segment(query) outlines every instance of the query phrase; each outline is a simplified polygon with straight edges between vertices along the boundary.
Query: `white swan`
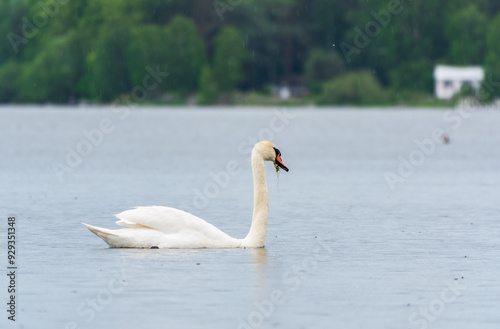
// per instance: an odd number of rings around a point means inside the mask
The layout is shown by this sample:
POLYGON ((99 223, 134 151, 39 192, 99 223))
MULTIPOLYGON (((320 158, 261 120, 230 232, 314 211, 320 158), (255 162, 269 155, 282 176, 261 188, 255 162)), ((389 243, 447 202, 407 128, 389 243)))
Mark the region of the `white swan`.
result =
POLYGON ((277 169, 289 170, 282 162, 280 152, 273 143, 266 141, 261 141, 254 146, 251 157, 254 191, 254 203, 253 216, 250 231, 244 239, 233 238, 202 219, 184 211, 168 207, 154 206, 140 207, 122 212, 116 215, 118 219, 117 224, 126 228, 113 230, 97 227, 83 223, 89 230, 104 240, 110 247, 137 248, 150 248, 154 247, 163 248, 257 248, 264 247, 267 227, 268 213, 268 196, 264 161, 272 161, 277 169))

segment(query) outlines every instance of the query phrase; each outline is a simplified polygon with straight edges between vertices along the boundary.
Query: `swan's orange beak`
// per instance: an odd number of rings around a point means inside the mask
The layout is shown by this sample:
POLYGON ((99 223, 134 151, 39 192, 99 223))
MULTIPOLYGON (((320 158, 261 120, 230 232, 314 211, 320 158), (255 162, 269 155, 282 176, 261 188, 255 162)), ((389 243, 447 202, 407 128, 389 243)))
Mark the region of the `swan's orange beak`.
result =
POLYGON ((275 162, 278 166, 287 172, 290 170, 285 166, 285 165, 281 159, 281 154, 278 153, 276 157, 275 162))

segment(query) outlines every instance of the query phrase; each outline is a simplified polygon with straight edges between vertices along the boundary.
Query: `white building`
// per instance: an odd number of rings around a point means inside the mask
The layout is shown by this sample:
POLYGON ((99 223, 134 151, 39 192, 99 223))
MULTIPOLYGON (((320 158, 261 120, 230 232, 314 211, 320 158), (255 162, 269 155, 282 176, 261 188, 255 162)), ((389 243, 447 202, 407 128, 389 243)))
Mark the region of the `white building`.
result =
POLYGON ((463 86, 470 86, 476 90, 479 90, 481 83, 484 78, 484 72, 481 66, 457 67, 453 66, 437 65, 434 70, 435 90, 435 94, 438 99, 451 99, 456 93, 460 91, 463 86))

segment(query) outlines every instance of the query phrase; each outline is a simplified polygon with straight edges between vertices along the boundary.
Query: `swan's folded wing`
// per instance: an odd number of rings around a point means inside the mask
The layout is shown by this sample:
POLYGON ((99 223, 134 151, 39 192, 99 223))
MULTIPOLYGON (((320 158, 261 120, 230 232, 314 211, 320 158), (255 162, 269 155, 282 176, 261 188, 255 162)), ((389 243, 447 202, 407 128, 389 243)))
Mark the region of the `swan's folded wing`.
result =
POLYGON ((207 237, 215 239, 229 237, 228 235, 209 223, 198 217, 184 211, 174 208, 158 206, 151 206, 147 207, 139 207, 119 213, 115 216, 119 219, 116 223, 119 225, 131 228, 150 228, 168 234, 186 233, 191 232, 201 233, 207 237))

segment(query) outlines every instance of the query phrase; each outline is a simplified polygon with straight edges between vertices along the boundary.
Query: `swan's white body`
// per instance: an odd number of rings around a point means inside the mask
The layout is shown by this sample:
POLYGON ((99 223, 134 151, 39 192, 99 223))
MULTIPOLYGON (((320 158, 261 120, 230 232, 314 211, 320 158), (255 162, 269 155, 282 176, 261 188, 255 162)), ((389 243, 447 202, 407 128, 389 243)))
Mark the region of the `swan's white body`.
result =
POLYGON ((84 224, 87 228, 100 237, 112 247, 150 248, 154 246, 161 248, 233 248, 238 247, 242 244, 242 240, 233 238, 202 219, 184 211, 168 207, 154 206, 140 207, 130 210, 128 210, 116 215, 119 220, 115 223, 126 228, 116 230, 106 229, 84 224))
POLYGON ((263 247, 265 242, 269 205, 264 161, 273 161, 288 171, 281 161, 279 152, 272 143, 263 141, 256 144, 252 151, 251 161, 252 165, 254 188, 254 209, 251 227, 247 236, 243 239, 233 238, 202 219, 184 211, 168 207, 155 206, 141 207, 125 211, 115 216, 119 219, 116 223, 124 228, 115 230, 107 229, 84 224, 88 229, 103 239, 110 247, 139 248, 222 248, 263 247))

